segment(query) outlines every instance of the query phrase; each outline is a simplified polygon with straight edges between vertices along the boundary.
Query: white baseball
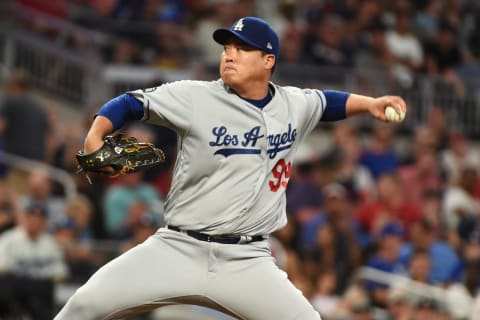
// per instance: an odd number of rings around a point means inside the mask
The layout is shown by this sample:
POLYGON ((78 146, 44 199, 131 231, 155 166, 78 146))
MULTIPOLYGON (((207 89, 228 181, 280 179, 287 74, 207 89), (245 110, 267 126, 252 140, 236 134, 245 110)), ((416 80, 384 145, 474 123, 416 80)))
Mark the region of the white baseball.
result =
POLYGON ((385 115, 388 121, 390 122, 397 123, 402 122, 405 118, 405 112, 397 113, 397 111, 391 106, 387 106, 385 109, 385 115))

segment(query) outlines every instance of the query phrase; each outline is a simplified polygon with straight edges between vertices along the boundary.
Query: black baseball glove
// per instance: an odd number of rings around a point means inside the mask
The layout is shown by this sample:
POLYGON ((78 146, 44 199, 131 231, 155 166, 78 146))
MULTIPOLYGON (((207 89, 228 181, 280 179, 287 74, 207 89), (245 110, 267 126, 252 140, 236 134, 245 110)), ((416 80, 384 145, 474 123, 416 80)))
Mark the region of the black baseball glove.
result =
POLYGON ((131 173, 148 169, 165 161, 165 155, 163 151, 150 143, 140 142, 134 137, 127 137, 121 134, 105 137, 103 146, 96 151, 86 154, 80 150, 76 156, 79 166, 77 173, 88 172, 102 173, 113 177, 122 174, 131 173))

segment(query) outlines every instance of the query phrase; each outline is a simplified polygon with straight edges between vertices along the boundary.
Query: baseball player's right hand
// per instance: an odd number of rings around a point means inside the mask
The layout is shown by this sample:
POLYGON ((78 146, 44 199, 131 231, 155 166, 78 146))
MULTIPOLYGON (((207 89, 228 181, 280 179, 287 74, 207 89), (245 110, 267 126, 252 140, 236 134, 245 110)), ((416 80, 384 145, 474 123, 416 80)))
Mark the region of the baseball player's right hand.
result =
POLYGON ((385 115, 385 110, 388 106, 392 106, 399 115, 402 111, 404 114, 407 110, 405 101, 399 96, 383 96, 381 97, 375 98, 373 102, 370 106, 369 111, 372 116, 377 119, 385 122, 389 122, 388 121, 385 115))

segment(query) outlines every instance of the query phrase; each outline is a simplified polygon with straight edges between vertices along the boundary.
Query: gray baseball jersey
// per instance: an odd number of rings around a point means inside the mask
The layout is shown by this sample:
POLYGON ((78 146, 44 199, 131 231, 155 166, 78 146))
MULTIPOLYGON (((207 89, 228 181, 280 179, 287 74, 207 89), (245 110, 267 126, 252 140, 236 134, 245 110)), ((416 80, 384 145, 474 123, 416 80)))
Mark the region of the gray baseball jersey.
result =
MULTIPOLYGON (((165 202, 166 222, 177 228, 215 235, 267 235, 286 224, 285 191, 291 172, 293 155, 299 144, 316 125, 326 107, 326 99, 322 91, 269 85, 274 92, 272 99, 262 110, 237 96, 219 80, 210 82, 198 81, 184 81, 167 84, 154 88, 132 92, 144 104, 144 121, 169 127, 176 131, 181 139, 170 192, 165 202)), ((162 228, 143 243, 103 266, 71 298, 54 320, 118 319, 132 314, 165 305, 186 303, 202 305, 217 309, 236 318, 254 320, 270 319, 281 320, 317 320, 321 318, 302 294, 288 279, 287 274, 277 267, 266 240, 237 244, 201 241, 183 232, 162 228)))
POLYGON ((211 234, 225 234, 262 235, 269 234, 286 224, 285 204, 285 191, 290 175, 293 155, 299 144, 318 122, 325 107, 325 97, 320 90, 304 90, 292 87, 283 87, 271 85, 276 92, 268 105, 261 109, 240 98, 225 86, 222 80, 212 82, 192 81, 182 81, 168 84, 155 88, 132 92, 144 105, 144 121, 169 127, 177 132, 180 138, 180 147, 171 188, 165 203, 166 222, 184 229, 196 230, 211 234))

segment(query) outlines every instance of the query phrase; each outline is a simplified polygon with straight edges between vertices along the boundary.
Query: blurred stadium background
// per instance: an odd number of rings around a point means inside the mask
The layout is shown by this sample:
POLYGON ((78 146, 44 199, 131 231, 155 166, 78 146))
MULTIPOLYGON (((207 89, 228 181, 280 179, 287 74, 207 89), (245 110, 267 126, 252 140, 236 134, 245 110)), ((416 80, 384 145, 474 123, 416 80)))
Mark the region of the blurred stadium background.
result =
MULTIPOLYGON (((167 150, 169 162, 142 175, 132 175, 113 180, 94 175, 91 186, 83 175, 75 175, 75 153, 82 148, 83 137, 95 111, 106 101, 126 91, 183 79, 217 79, 217 63, 221 48, 210 38, 214 29, 229 26, 239 17, 253 15, 269 20, 281 37, 281 53, 273 82, 309 88, 335 89, 372 95, 399 94, 406 99, 409 109, 406 121, 397 125, 378 124, 362 117, 338 123, 320 124, 300 151, 287 192, 289 224, 272 237, 272 250, 281 268, 327 320, 480 319, 480 26, 480 2, 476 0, 261 0, 3 0, 0 7, 0 319, 48 319, 99 266, 143 240, 162 224, 162 203, 168 191, 176 150, 176 136, 166 129, 135 124, 124 129, 167 150), (45 240, 49 245, 33 250, 32 242, 14 235, 22 232, 45 240)), ((190 311, 199 312, 201 319, 228 319, 215 312, 191 307, 180 310, 152 312, 140 319, 192 319, 190 311)))

